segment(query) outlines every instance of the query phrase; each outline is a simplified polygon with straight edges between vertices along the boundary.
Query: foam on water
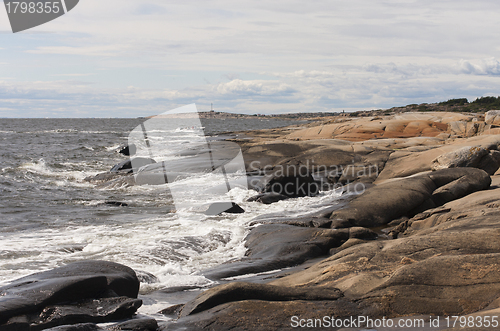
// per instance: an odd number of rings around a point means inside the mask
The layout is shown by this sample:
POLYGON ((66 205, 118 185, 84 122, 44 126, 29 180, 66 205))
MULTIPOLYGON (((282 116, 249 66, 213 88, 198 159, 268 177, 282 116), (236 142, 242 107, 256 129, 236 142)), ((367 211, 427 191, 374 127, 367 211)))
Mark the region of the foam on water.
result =
MULTIPOLYGON (((247 179, 240 173, 228 174, 233 189, 224 196, 225 183, 220 174, 212 173, 182 180, 173 185, 189 187, 199 193, 195 200, 190 194, 177 196, 185 206, 176 209, 165 185, 124 186, 99 189, 95 185, 84 181, 86 177, 109 170, 113 165, 124 160, 124 156, 113 152, 127 141, 128 132, 138 125, 138 120, 18 120, 0 121, 0 139, 9 139, 0 153, 2 168, 0 175, 0 191, 2 195, 0 202, 0 285, 17 278, 81 260, 98 259, 122 263, 136 270, 154 275, 158 281, 141 284, 141 293, 145 294, 160 288, 181 286, 204 287, 213 285, 213 281, 202 276, 201 271, 229 260, 243 257, 245 252, 244 240, 252 220, 260 215, 277 213, 294 215, 311 211, 323 204, 336 199, 340 193, 327 192, 321 197, 292 199, 269 205, 244 201, 257 193, 237 185, 236 179, 247 179), (229 199, 241 205, 246 212, 242 214, 224 214, 220 216, 207 216, 191 206, 229 199), (112 202, 125 202, 129 207, 117 205, 112 202)), ((197 132, 174 132, 175 150, 182 151, 194 141, 197 132)), ((142 307, 141 312, 151 312, 158 306, 165 308, 167 304, 151 302, 142 307)), ((161 132, 151 134, 153 140, 162 143, 161 132)), ((234 129, 243 128, 238 126, 242 121, 233 122, 234 129)), ((165 159, 177 157, 165 152, 165 159)))
POLYGON ((92 168, 87 163, 79 162, 78 163, 72 162, 66 162, 59 164, 60 168, 56 170, 53 166, 49 166, 43 158, 39 159, 39 160, 22 164, 18 168, 26 171, 26 173, 38 175, 60 179, 61 180, 54 182, 60 186, 68 185, 81 186, 81 185, 88 186, 91 184, 83 182, 84 178, 98 174, 100 171, 97 169, 88 170, 92 168), (85 168, 85 171, 80 170, 85 168))
MULTIPOLYGON (((160 282, 153 284, 143 284, 141 291, 148 292, 157 288, 187 285, 203 286, 213 283, 198 274, 202 270, 215 266, 225 261, 242 257, 245 251, 243 238, 247 235, 249 221, 260 215, 283 212, 295 215, 311 211, 310 205, 326 199, 335 200, 339 193, 327 192, 320 198, 309 197, 285 200, 269 205, 244 201, 257 192, 234 188, 230 193, 233 199, 246 210, 245 214, 216 216, 208 216, 186 210, 161 216, 137 216, 135 220, 124 222, 112 222, 100 225, 74 226, 63 227, 56 229, 38 229, 32 232, 1 234, 2 250, 0 257, 0 279, 5 280, 45 269, 49 269, 68 262, 86 259, 100 259, 113 261, 125 264, 133 268, 151 273, 157 277, 160 282), (8 259, 2 258, 8 255, 8 259)), ((90 203, 96 205, 102 201, 90 203)))
POLYGON ((121 147, 122 146, 124 146, 120 144, 116 144, 108 147, 106 147, 107 152, 108 151, 114 151, 121 147))

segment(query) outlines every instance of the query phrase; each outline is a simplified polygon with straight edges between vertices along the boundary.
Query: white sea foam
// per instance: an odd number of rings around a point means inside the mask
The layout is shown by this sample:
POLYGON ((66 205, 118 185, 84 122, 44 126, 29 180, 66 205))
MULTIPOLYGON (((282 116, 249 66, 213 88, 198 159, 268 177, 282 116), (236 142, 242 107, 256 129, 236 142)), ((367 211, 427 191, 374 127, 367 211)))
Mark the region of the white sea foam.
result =
MULTIPOLYGON (((245 200, 257 192, 245 189, 246 176, 240 173, 227 175, 233 188, 225 195, 226 184, 221 174, 211 173, 178 181, 171 186, 188 187, 187 194, 177 196, 184 206, 173 213, 172 198, 167 192, 167 185, 150 185, 127 187, 113 187, 103 190, 83 181, 85 177, 107 170, 112 159, 99 159, 99 153, 118 149, 123 144, 105 145, 99 138, 95 144, 86 142, 84 148, 93 152, 81 149, 80 137, 71 130, 49 130, 44 137, 54 137, 53 133, 71 133, 63 135, 73 139, 66 150, 63 142, 60 147, 65 154, 54 149, 44 152, 44 158, 35 157, 33 162, 27 156, 23 165, 17 166, 17 158, 0 173, 16 184, 10 201, 14 216, 5 224, 13 230, 0 232, 0 284, 19 277, 81 260, 96 259, 114 261, 154 275, 159 281, 141 285, 141 293, 147 293, 160 288, 182 286, 203 287, 212 286, 214 282, 202 276, 202 271, 229 260, 243 257, 245 253, 244 240, 249 230, 249 225, 254 218, 266 214, 295 215, 304 214, 331 202, 338 198, 339 192, 325 192, 319 197, 290 199, 267 205, 245 200), (230 200, 238 203, 246 212, 242 214, 225 214, 218 216, 207 216, 189 205, 230 200), (129 207, 106 205, 106 201, 123 201, 129 203, 129 207), (18 218, 16 195, 22 196, 26 192, 18 218), (80 146, 75 150, 84 158, 78 160, 74 156, 75 146, 80 146), (196 191, 196 198, 188 193, 196 191), (60 155, 69 156, 61 161, 60 155), (237 179, 243 181, 238 186, 237 179)), ((193 144, 196 134, 187 132, 174 133, 169 139, 175 138, 173 151, 184 151, 193 144)), ((153 312, 166 307, 165 303, 153 302, 142 307, 140 312, 153 312)), ((161 144, 163 131, 151 132, 151 140, 161 144)), ((117 163, 122 158, 116 155, 117 163)), ((110 137, 111 141, 115 141, 116 137, 110 137)))
POLYGON ((114 145, 107 147, 106 148, 107 151, 112 151, 116 150, 122 146, 124 145, 119 144, 115 144, 117 145, 114 145))
POLYGON ((77 186, 89 186, 88 183, 83 182, 83 179, 89 176, 93 176, 102 171, 96 170, 89 170, 88 165, 83 163, 69 162, 60 163, 64 166, 62 169, 55 169, 47 164, 43 158, 39 159, 40 160, 25 163, 19 166, 19 169, 25 170, 28 173, 59 179, 54 182, 57 186, 64 186, 68 185, 77 186), (84 171, 78 170, 83 168, 87 170, 84 171))
MULTIPOLYGON (((340 195, 334 192, 326 192, 320 197, 312 198, 308 197, 285 200, 269 205, 244 201, 257 192, 236 188, 228 194, 247 211, 243 214, 216 216, 209 216, 185 210, 159 217, 146 215, 130 217, 122 223, 110 219, 110 224, 81 226, 71 226, 55 229, 39 229, 35 231, 0 235, 3 254, 11 253, 9 259, 0 259, 0 280, 6 280, 64 264, 68 262, 86 259, 101 259, 125 264, 135 269, 151 273, 159 279, 158 283, 142 284, 141 293, 165 287, 180 286, 206 286, 213 283, 199 274, 202 270, 213 267, 225 261, 243 257, 245 252, 244 241, 250 221, 259 215, 284 212, 295 215, 311 211, 310 205, 317 204, 321 201, 334 200, 340 195)), ((90 205, 96 205, 104 201, 84 202, 90 205)), ((141 186, 141 190, 153 189, 141 186)))

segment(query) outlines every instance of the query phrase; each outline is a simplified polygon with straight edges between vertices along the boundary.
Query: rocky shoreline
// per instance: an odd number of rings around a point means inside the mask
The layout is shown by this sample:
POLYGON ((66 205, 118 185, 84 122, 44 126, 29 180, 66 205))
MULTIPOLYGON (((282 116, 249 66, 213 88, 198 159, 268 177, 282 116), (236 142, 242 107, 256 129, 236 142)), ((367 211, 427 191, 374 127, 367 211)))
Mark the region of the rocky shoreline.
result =
MULTIPOLYGON (((20 279, 0 289, 0 330, 100 330, 96 323, 116 322, 106 330, 251 330, 294 329, 294 323, 320 329, 317 321, 328 315, 342 320, 366 315, 373 319, 424 318, 429 324, 432 318, 457 315, 470 317, 498 316, 500 309, 500 151, 500 111, 490 111, 485 114, 437 113, 411 113, 357 118, 340 116, 323 122, 277 129, 235 133, 230 142, 238 144, 242 150, 248 174, 257 174, 267 179, 266 185, 259 184, 263 195, 255 200, 265 204, 298 196, 298 187, 311 182, 321 188, 352 190, 363 187, 362 194, 346 194, 342 203, 326 207, 319 212, 293 217, 272 217, 255 219, 246 240, 247 255, 243 258, 205 271, 204 276, 215 280, 297 266, 313 259, 322 259, 306 269, 278 275, 259 282, 230 281, 206 290, 194 299, 177 306, 167 307, 162 313, 173 318, 172 322, 158 324, 152 319, 132 319, 141 302, 137 297, 139 281, 134 271, 127 267, 104 261, 77 262, 54 270, 20 279), (271 189, 277 181, 281 186, 294 182, 293 195, 271 189), (290 173, 303 168, 304 173, 290 173)), ((100 186, 139 185, 130 174, 133 161, 110 172, 87 179, 100 186)), ((316 195, 317 188, 306 191, 306 195, 316 195)), ((154 160, 141 160, 145 165, 154 164, 154 160)), ((444 323, 441 329, 453 329, 444 323)))

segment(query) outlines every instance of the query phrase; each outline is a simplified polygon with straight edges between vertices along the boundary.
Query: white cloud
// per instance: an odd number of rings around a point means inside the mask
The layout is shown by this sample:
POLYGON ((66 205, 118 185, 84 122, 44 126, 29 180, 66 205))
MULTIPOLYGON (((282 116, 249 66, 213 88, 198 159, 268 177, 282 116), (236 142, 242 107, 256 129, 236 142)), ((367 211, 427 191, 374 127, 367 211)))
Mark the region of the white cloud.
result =
POLYGON ((84 77, 96 75, 93 73, 71 73, 67 74, 55 74, 51 76, 58 76, 75 77, 84 77))
MULTIPOLYGON (((144 116, 182 103, 217 104, 219 110, 247 112, 292 111, 323 111, 387 107, 409 103, 441 101, 454 97, 472 97, 496 92, 500 64, 497 59, 499 34, 497 13, 500 8, 499 1, 432 0, 362 0, 354 2, 321 0, 310 2, 296 0, 244 1, 214 0, 210 1, 152 0, 141 2, 126 0, 83 0, 67 15, 31 30, 17 34, 1 34, 3 48, 0 57, 3 76, 12 78, 0 84, 0 103, 5 102, 20 116, 26 111, 59 109, 75 107, 89 116, 100 116, 92 111, 112 112, 117 108, 129 116, 144 116), (54 81, 54 77, 73 77, 79 81, 54 81)), ((0 17, 0 30, 8 30, 8 20, 4 12, 0 17)))
POLYGON ((36 54, 52 54, 67 55, 90 56, 118 56, 122 52, 126 50, 128 46, 118 45, 102 45, 100 46, 85 46, 81 47, 63 46, 41 46, 34 50, 29 50, 26 52, 36 54))
POLYGON ((500 75, 500 62, 495 58, 488 58, 490 59, 485 59, 477 61, 461 60, 459 65, 461 72, 468 74, 481 75, 500 75))
POLYGON ((290 94, 294 92, 292 88, 286 84, 281 83, 277 81, 253 80, 248 81, 244 81, 240 79, 236 79, 229 82, 219 84, 216 88, 216 93, 224 95, 231 94, 242 95, 240 94, 249 95, 253 95, 266 96, 277 95, 290 94))

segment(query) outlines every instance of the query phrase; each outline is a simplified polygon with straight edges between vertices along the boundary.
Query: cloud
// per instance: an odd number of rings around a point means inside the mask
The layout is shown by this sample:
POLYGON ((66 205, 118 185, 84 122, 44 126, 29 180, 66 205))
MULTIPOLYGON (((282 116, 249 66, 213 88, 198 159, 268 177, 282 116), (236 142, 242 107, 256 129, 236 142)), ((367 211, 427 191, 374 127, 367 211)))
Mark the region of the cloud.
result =
POLYGON ((120 52, 124 51, 128 47, 123 45, 103 45, 101 46, 84 46, 80 47, 64 46, 41 46, 36 49, 32 50, 28 50, 27 53, 38 54, 52 54, 67 55, 90 56, 116 56, 120 55, 120 52))
POLYGON ((216 87, 216 91, 218 94, 227 95, 231 94, 238 95, 259 96, 263 96, 284 95, 292 94, 296 91, 286 84, 281 83, 278 81, 270 81, 258 80, 244 81, 240 79, 236 79, 226 83, 222 83, 216 87))
POLYGON ((136 10, 138 15, 161 15, 167 13, 167 9, 163 6, 157 5, 155 4, 145 3, 139 5, 136 10))
POLYGON ((461 60, 459 66, 462 73, 470 74, 475 75, 500 75, 500 62, 495 58, 486 59, 475 61, 461 60))
MULTIPOLYGON (((7 115, 19 116, 43 112, 50 114, 53 109, 76 109, 89 116, 140 116, 149 115, 180 105, 193 102, 206 106, 213 102, 218 110, 254 113, 278 112, 352 110, 389 107, 411 103, 440 101, 455 97, 473 97, 497 91, 500 63, 495 57, 498 53, 498 14, 500 2, 484 0, 471 1, 391 0, 361 0, 357 2, 280 0, 269 2, 216 0, 212 1, 150 0, 143 2, 127 0, 85 0, 61 18, 20 34, 2 34, 1 64, 3 76, 12 78, 0 83, 0 102, 5 102, 11 110, 7 115)), ((0 30, 8 30, 8 18, 0 19, 0 30)))
POLYGON ((95 75, 95 73, 71 73, 67 74, 55 74, 51 76, 59 76, 76 77, 85 77, 95 75))
MULTIPOLYGON (((68 73, 59 76, 76 78, 71 80, 36 81, 28 82, 9 80, 0 81, 0 103, 6 105, 0 116, 20 117, 20 113, 29 117, 74 115, 100 117, 130 117, 154 115, 185 104, 196 103, 201 110, 208 110, 212 102, 217 110, 242 113, 345 111, 386 108, 414 103, 437 102, 463 96, 472 100, 479 96, 497 94, 500 87, 497 74, 498 62, 495 58, 481 60, 463 60, 446 64, 418 65, 410 63, 369 63, 359 66, 336 66, 323 70, 298 70, 287 72, 262 72, 257 75, 267 79, 255 79, 224 74, 218 79, 178 88, 145 88, 137 85, 112 88, 99 85, 95 75, 68 73)), ((171 75, 175 80, 183 77, 179 75, 171 75)))

